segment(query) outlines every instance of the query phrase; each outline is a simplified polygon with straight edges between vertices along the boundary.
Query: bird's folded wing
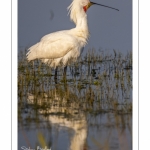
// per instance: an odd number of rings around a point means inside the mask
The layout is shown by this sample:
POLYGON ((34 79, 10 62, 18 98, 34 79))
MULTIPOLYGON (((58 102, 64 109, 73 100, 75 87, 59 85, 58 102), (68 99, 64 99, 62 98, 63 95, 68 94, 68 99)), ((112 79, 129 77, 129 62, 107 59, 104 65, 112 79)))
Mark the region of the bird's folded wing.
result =
POLYGON ((50 34, 43 37, 40 42, 36 44, 29 48, 29 52, 27 54, 27 58, 30 62, 30 60, 39 59, 53 59, 62 57, 68 53, 71 50, 77 47, 77 39, 70 35, 62 33, 53 34, 50 34))

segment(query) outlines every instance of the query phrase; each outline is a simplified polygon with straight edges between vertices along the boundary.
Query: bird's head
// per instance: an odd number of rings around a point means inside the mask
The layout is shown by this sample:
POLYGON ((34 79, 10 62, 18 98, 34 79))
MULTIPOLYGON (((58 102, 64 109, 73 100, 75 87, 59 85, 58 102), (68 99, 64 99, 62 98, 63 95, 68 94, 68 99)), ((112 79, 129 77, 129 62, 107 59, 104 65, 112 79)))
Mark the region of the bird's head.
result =
POLYGON ((85 12, 89 9, 87 8, 91 8, 89 7, 93 5, 93 3, 89 1, 86 5, 83 6, 83 9, 85 12))
POLYGON ((84 16, 86 13, 88 9, 89 8, 93 5, 97 5, 105 7, 119 11, 118 9, 104 5, 93 2, 92 2, 89 0, 73 0, 73 1, 69 7, 68 7, 70 14, 71 21, 72 19, 76 24, 77 18, 77 16, 84 16))

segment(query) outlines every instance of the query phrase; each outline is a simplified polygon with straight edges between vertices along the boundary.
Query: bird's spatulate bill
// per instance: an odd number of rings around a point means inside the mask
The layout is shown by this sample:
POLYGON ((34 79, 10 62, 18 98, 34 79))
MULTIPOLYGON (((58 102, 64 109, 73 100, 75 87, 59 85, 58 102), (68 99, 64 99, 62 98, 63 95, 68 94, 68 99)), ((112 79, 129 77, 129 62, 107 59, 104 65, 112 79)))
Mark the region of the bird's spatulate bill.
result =
POLYGON ((91 5, 98 5, 112 9, 119 11, 119 9, 118 9, 104 5, 93 2, 90 2, 91 5))

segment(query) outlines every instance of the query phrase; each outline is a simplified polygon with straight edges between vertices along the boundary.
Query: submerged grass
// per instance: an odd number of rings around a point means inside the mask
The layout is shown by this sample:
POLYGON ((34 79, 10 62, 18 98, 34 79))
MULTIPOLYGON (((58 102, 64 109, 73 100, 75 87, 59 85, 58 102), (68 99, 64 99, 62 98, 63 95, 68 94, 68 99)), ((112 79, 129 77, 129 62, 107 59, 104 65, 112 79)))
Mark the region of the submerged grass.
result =
MULTIPOLYGON (((47 65, 43 63, 39 60, 35 60, 34 62, 27 62, 25 54, 26 54, 26 51, 21 51, 18 56, 18 116, 19 126, 23 126, 30 125, 36 123, 40 127, 41 118, 41 114, 46 117, 50 115, 55 115, 66 118, 76 120, 82 117, 83 113, 87 115, 89 114, 96 117, 99 114, 112 113, 116 115, 125 115, 132 114, 132 52, 128 52, 125 56, 120 53, 115 51, 115 49, 113 53, 96 52, 94 49, 90 50, 82 57, 75 63, 69 65, 66 79, 62 78, 63 70, 61 67, 58 70, 58 75, 57 84, 55 83, 54 78, 54 69, 52 69, 47 65)), ((99 145, 97 139, 92 138, 92 140, 98 147, 99 145)), ((108 141, 105 141, 105 149, 109 149, 108 146, 108 141)), ((38 134, 39 140, 42 139, 41 143, 44 143, 43 139, 40 134, 39 136, 38 134)), ((50 128, 49 122, 46 126, 50 128)), ((45 146, 42 144, 43 148, 45 146)))
MULTIPOLYGON (((75 101, 75 102, 80 105, 80 109, 83 108, 83 110, 88 112, 90 109, 93 113, 106 112, 112 111, 116 113, 132 113, 132 52, 130 52, 124 57, 121 53, 117 53, 114 49, 114 54, 105 54, 103 53, 99 55, 93 50, 87 52, 85 56, 79 59, 76 63, 69 65, 66 79, 62 78, 63 70, 64 69, 60 68, 58 74, 58 82, 59 83, 55 84, 53 76, 54 76, 54 70, 40 61, 41 60, 36 60, 33 62, 28 63, 25 56, 25 51, 19 53, 18 66, 18 91, 19 105, 23 105, 23 103, 26 103, 30 93, 32 94, 37 105, 37 109, 39 107, 38 103, 39 99, 46 99, 49 103, 55 99, 55 95, 53 91, 56 90, 61 102, 64 97, 70 104, 75 101), (86 103, 86 107, 84 106, 86 103)), ((40 109, 43 106, 45 110, 45 101, 39 103, 44 103, 44 106, 40 105, 40 109)))

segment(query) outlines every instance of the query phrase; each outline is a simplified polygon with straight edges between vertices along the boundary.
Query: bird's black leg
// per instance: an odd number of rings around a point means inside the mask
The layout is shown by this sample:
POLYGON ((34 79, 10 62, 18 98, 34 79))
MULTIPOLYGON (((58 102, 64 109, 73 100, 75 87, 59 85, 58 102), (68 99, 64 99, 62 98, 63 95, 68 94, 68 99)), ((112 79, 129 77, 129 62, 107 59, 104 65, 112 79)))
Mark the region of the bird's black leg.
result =
POLYGON ((63 76, 66 77, 67 67, 66 65, 64 68, 64 71, 63 76))
POLYGON ((57 82, 57 73, 58 67, 56 67, 55 72, 54 78, 55 82, 56 84, 57 82))
POLYGON ((58 68, 57 66, 55 70, 55 74, 54 78, 57 79, 57 72, 58 68))

